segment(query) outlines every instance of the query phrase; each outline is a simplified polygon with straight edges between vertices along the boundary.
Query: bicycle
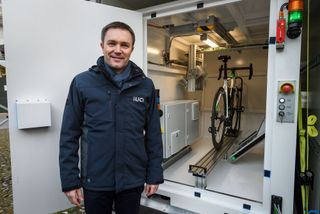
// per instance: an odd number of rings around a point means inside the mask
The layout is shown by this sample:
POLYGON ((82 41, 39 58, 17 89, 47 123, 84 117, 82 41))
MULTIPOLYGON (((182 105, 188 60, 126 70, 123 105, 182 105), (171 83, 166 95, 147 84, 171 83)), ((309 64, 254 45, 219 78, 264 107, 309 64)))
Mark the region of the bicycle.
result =
POLYGON ((252 77, 253 73, 253 68, 251 63, 248 67, 233 67, 227 68, 227 62, 232 58, 229 56, 219 56, 217 60, 222 60, 223 64, 219 69, 219 75, 218 80, 220 80, 223 71, 223 86, 218 89, 215 95, 213 100, 211 120, 211 127, 207 130, 211 133, 213 145, 216 150, 219 150, 223 144, 224 136, 231 136, 236 137, 239 132, 240 128, 241 118, 241 114, 244 110, 244 106, 242 106, 243 79, 237 75, 236 70, 249 70, 249 81, 252 77), (229 77, 228 75, 228 71, 230 71, 229 77))

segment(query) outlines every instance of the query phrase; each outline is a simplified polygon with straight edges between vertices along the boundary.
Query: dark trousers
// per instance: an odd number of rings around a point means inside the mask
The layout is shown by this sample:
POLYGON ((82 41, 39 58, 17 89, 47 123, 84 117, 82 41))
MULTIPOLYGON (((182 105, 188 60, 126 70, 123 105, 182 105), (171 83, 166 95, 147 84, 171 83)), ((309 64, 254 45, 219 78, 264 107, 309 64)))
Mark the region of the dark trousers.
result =
POLYGON ((112 212, 113 202, 115 206, 115 210, 116 214, 138 214, 140 205, 141 194, 145 186, 135 188, 116 193, 115 191, 93 191, 84 189, 84 202, 86 214, 111 214, 112 212))

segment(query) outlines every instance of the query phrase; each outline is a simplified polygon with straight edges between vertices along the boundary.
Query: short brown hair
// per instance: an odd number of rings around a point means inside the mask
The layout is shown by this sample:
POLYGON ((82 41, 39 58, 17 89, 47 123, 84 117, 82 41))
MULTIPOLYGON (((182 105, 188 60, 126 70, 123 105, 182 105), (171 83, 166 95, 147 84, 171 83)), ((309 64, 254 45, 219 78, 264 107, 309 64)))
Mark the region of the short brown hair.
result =
POLYGON ((112 28, 118 28, 126 30, 130 32, 132 39, 132 43, 133 41, 132 45, 134 46, 135 40, 135 36, 134 32, 130 26, 122 22, 116 21, 111 23, 110 23, 104 27, 102 28, 101 35, 101 40, 103 43, 105 35, 108 30, 112 28))

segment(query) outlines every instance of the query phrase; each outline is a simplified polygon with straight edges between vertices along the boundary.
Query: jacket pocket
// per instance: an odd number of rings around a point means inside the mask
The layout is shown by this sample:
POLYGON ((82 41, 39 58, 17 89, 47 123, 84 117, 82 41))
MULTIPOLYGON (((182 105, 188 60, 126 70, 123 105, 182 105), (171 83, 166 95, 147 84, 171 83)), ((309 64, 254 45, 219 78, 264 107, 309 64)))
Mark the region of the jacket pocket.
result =
POLYGON ((111 92, 103 88, 88 88, 86 91, 85 116, 86 115, 87 120, 92 122, 99 121, 114 121, 114 116, 113 100, 113 96, 111 92))

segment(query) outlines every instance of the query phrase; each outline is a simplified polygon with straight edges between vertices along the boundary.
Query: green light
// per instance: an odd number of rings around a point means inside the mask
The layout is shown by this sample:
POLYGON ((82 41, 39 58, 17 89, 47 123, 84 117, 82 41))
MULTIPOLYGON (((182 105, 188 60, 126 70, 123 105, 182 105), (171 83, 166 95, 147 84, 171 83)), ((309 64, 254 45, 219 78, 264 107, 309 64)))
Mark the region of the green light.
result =
POLYGON ((233 155, 231 158, 232 161, 235 161, 236 159, 235 155, 234 157, 233 155))
POLYGON ((289 13, 289 18, 288 23, 297 22, 301 22, 302 20, 302 12, 300 11, 294 11, 289 13))

